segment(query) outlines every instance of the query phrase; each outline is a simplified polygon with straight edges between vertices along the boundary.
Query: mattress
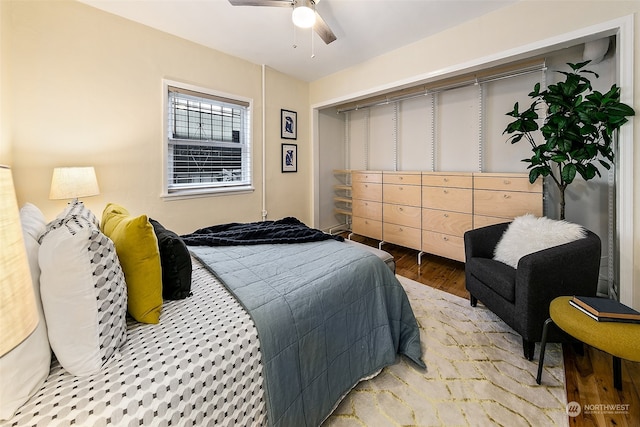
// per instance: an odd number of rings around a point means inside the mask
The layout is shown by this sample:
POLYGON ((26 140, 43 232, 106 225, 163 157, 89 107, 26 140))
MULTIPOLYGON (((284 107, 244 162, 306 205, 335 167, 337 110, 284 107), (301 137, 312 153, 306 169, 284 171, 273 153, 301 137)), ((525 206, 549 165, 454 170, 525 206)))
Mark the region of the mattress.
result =
POLYGON ((151 425, 155 426, 228 425, 258 426, 267 424, 267 417, 262 376, 263 368, 256 327, 246 311, 217 279, 195 259, 193 259, 192 297, 177 301, 165 301, 160 323, 156 325, 142 324, 129 319, 126 342, 108 364, 97 374, 86 377, 75 377, 67 372, 54 360, 50 374, 43 386, 10 420, 0 423, 0 426, 127 426, 151 425))

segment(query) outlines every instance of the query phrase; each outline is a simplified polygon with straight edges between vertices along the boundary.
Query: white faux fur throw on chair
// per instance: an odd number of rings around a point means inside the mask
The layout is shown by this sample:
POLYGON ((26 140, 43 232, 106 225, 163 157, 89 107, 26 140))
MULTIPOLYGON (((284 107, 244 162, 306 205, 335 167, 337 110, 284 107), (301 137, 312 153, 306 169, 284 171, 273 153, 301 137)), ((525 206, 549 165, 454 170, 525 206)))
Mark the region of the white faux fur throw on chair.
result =
POLYGON ((520 258, 531 253, 577 240, 586 237, 585 229, 580 225, 562 220, 555 220, 544 217, 535 217, 531 213, 514 219, 505 232, 494 251, 494 259, 516 268, 520 258))

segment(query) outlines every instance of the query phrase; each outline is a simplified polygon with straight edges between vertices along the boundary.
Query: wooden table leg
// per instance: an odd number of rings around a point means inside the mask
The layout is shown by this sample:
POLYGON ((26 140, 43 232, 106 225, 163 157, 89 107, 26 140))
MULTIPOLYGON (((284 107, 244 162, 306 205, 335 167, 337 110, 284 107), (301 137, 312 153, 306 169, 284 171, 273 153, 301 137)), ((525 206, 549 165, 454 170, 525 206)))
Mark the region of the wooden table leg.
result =
POLYGON ((613 367, 614 387, 618 390, 622 390, 621 366, 621 360, 619 357, 613 356, 613 367))

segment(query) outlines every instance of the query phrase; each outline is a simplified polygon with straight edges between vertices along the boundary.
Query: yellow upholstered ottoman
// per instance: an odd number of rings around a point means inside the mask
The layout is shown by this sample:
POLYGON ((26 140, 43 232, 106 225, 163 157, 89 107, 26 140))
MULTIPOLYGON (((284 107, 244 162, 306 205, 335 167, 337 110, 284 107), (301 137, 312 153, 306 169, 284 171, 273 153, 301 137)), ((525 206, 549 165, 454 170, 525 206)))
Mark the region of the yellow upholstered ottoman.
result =
POLYGON ((619 391, 622 387, 621 374, 621 359, 626 359, 631 361, 640 362, 640 324, 615 322, 600 322, 596 321, 569 304, 572 297, 568 296, 554 298, 549 307, 550 317, 544 324, 537 378, 537 383, 540 384, 548 329, 550 323, 554 323, 563 331, 582 342, 613 355, 613 367, 614 385, 619 391))

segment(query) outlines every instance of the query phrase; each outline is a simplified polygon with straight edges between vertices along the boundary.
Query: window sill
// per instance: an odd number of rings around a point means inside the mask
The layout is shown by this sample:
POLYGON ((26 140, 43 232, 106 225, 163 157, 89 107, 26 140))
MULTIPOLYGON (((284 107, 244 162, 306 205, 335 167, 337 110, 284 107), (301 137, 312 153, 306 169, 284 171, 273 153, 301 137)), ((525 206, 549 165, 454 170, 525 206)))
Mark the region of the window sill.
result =
POLYGON ((255 188, 251 185, 223 188, 193 189, 186 189, 168 193, 166 190, 161 194, 161 198, 167 201, 179 200, 217 196, 235 195, 251 193, 255 191, 255 188))

